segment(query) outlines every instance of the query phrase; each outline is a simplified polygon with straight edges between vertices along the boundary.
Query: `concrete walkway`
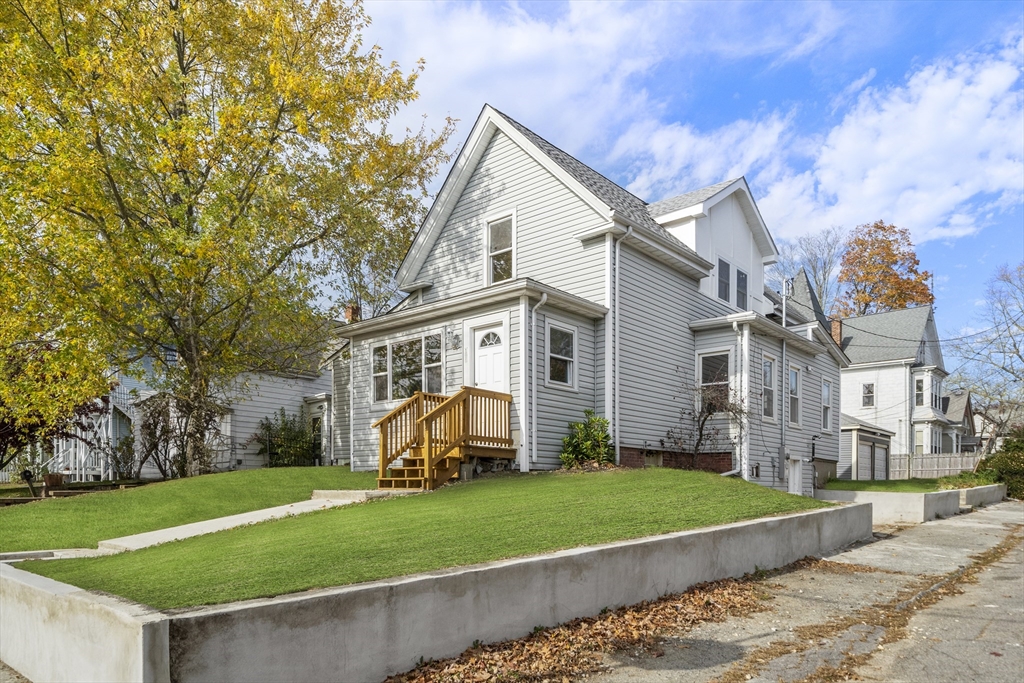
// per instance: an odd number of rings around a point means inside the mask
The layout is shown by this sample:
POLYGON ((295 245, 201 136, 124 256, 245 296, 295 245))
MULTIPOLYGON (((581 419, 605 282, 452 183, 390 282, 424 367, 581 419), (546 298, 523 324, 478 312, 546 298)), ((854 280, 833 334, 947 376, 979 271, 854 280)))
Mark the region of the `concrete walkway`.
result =
POLYGON ((310 500, 223 517, 107 540, 99 541, 97 549, 78 548, 46 551, 13 552, 0 554, 0 562, 24 559, 64 559, 99 556, 134 550, 257 523, 379 498, 417 493, 412 491, 342 490, 314 490, 310 500))
POLYGON ((771 598, 766 611, 717 623, 707 623, 662 641, 658 657, 617 653, 605 658, 610 670, 587 678, 593 683, 744 682, 763 682, 847 679, 930 683, 968 681, 1019 683, 1024 677, 1024 555, 1019 544, 999 561, 981 569, 969 582, 957 583, 959 573, 976 562, 973 557, 990 550, 1012 536, 1019 539, 1024 518, 1024 504, 1005 502, 967 514, 875 535, 877 539, 826 558, 833 563, 822 568, 804 568, 768 578, 765 583, 771 598), (937 602, 905 602, 931 588, 937 602))

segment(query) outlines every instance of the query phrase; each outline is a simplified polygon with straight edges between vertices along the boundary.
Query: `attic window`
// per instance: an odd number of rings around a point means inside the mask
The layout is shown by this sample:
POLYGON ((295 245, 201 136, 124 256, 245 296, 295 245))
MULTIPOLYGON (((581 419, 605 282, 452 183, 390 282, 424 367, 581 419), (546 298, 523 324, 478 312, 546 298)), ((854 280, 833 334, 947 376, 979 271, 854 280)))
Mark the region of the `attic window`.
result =
POLYGON ((488 260, 488 271, 489 282, 492 284, 511 279, 513 275, 513 221, 512 216, 488 223, 487 228, 488 260))
POLYGON ((736 306, 742 310, 747 310, 747 274, 744 272, 737 269, 736 274, 736 306))
POLYGON ((730 267, 728 263, 723 260, 719 259, 718 264, 718 294, 719 298, 727 302, 730 300, 730 267))

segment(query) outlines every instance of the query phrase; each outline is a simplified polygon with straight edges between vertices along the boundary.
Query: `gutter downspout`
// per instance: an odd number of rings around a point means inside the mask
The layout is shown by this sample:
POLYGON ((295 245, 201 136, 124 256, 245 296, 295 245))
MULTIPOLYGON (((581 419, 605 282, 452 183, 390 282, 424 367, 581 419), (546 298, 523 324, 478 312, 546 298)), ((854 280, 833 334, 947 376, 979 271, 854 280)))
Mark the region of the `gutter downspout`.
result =
POLYGON ((614 327, 613 338, 614 347, 613 364, 613 437, 615 452, 615 462, 617 466, 620 462, 619 415, 619 326, 619 280, 620 248, 621 242, 632 234, 633 226, 628 226, 625 233, 616 239, 614 245, 614 302, 613 323, 614 327))
POLYGON ((530 397, 531 402, 530 429, 530 453, 526 463, 526 469, 521 471, 529 472, 529 463, 536 460, 536 423, 537 365, 536 324, 536 311, 545 304, 548 298, 547 293, 543 293, 539 301, 531 309, 531 345, 532 367, 530 397))
MULTIPOLYGON (((777 479, 781 481, 786 480, 787 456, 786 425, 787 418, 786 411, 789 403, 788 392, 788 380, 789 374, 786 341, 784 337, 781 341, 781 366, 782 390, 781 394, 783 398, 780 413, 780 452, 778 458, 778 464, 777 479)), ((783 284, 782 307, 782 326, 784 330, 787 325, 787 317, 786 306, 789 281, 785 280, 783 284)))

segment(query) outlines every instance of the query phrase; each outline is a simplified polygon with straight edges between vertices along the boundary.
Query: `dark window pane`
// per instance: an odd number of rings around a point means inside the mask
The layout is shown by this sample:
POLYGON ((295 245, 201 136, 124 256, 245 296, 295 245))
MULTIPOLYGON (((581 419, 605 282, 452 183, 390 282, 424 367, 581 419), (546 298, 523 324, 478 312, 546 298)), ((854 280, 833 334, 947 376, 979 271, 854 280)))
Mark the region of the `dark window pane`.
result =
POLYGON ((491 254, 496 252, 511 248, 512 244, 512 220, 509 218, 489 224, 490 237, 489 246, 491 254))
POLYGON ((789 372, 789 393, 794 396, 798 395, 799 389, 799 371, 792 369, 789 372))
POLYGON ((726 301, 730 301, 730 268, 729 264, 722 260, 719 260, 718 266, 719 298, 726 301))
POLYGON ((406 399, 422 389, 421 340, 417 339, 392 345, 392 399, 406 399))
POLYGON ((563 359, 552 357, 549 360, 549 377, 550 381, 568 384, 571 384, 571 362, 563 359))
POLYGON ((501 338, 497 333, 489 332, 482 337, 479 345, 481 348, 493 346, 501 346, 501 338))
POLYGON ((374 377, 374 401, 386 401, 388 398, 388 379, 386 375, 379 375, 374 377))
POLYGON ((574 337, 573 333, 552 327, 550 330, 551 337, 550 342, 550 353, 567 358, 574 358, 574 337))
POLYGON ((741 271, 737 270, 736 274, 737 282, 737 290, 736 305, 738 308, 745 309, 747 308, 747 274, 741 271))
POLYGON ((728 382, 728 354, 720 354, 722 355, 704 356, 701 358, 702 364, 701 373, 701 384, 721 383, 728 382))
POLYGON ((441 362, 441 334, 429 335, 424 338, 424 363, 429 365, 441 362))
POLYGON ((505 252, 491 257, 491 282, 494 283, 510 279, 512 276, 512 255, 510 251, 505 252))
POLYGON ((386 373, 387 371, 387 346, 380 346, 373 349, 373 374, 386 373))
POLYGON ((763 414, 765 417, 772 418, 774 417, 774 392, 770 389, 763 389, 763 414))
POLYGON ((728 404, 728 384, 713 384, 701 387, 701 397, 704 405, 712 412, 719 412, 725 409, 728 404))
POLYGON ((442 371, 441 366, 436 366, 430 367, 425 369, 427 382, 426 391, 430 393, 442 393, 442 371))

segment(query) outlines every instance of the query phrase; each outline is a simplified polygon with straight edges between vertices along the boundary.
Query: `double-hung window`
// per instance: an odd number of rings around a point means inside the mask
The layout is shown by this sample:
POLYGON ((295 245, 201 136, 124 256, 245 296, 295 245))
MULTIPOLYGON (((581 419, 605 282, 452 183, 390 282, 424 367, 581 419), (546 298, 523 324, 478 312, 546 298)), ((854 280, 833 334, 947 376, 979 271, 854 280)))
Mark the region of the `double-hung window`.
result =
POLYGON ((576 340, 576 329, 568 326, 558 325, 549 322, 547 327, 548 351, 548 381, 553 384, 569 387, 575 387, 576 378, 575 374, 576 340))
POLYGON ((747 310, 747 274, 744 272, 737 269, 736 272, 736 306, 742 310, 747 310))
POLYGON ((932 407, 938 410, 941 410, 941 379, 933 376, 931 383, 931 403, 932 407))
POLYGON ((774 392, 775 384, 774 359, 766 356, 762 360, 762 413, 763 417, 771 420, 775 419, 775 405, 774 392))
POLYGON ((421 337, 373 347, 371 364, 372 368, 374 401, 400 400, 410 397, 418 391, 433 393, 441 393, 443 389, 442 382, 442 346, 440 334, 431 334, 421 337))
POLYGON ((917 379, 915 382, 915 406, 924 406, 924 379, 917 379))
POLYGON ((866 383, 862 385, 862 407, 874 407, 874 391, 875 387, 874 383, 866 383))
POLYGON ((490 284, 501 282, 512 278, 514 269, 513 258, 514 227, 512 216, 487 223, 487 256, 488 279, 490 284))
POLYGON ((792 365, 789 369, 789 380, 788 384, 789 394, 789 422, 794 425, 800 426, 800 408, 801 384, 800 369, 792 365))
POLYGON ((827 380, 822 380, 822 396, 821 429, 824 431, 831 431, 831 416, 832 394, 832 383, 827 380))
POLYGON ((700 356, 700 378, 701 410, 708 409, 712 412, 720 412, 728 402, 729 376, 729 353, 721 353, 705 354, 700 356))
POLYGON ((718 265, 718 297, 726 302, 730 301, 730 265, 725 261, 719 258, 718 265))

